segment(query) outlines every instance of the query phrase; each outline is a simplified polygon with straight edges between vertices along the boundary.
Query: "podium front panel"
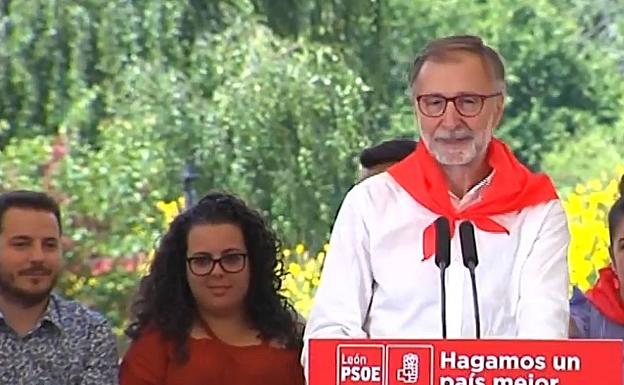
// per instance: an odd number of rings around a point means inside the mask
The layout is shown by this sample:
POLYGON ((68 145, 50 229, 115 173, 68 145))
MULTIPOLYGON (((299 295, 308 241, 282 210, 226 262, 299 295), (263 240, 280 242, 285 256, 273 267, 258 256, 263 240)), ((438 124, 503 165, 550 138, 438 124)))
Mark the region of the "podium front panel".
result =
POLYGON ((622 385, 622 341, 616 340, 410 340, 319 340, 310 340, 309 350, 309 385, 535 385, 622 385))

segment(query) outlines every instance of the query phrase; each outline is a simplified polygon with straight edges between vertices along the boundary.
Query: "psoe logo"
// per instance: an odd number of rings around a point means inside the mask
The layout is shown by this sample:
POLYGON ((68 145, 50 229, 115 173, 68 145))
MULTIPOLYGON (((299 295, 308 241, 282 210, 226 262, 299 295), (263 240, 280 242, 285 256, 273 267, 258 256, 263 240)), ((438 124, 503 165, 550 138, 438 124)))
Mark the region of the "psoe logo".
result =
POLYGON ((337 360, 338 364, 337 371, 337 385, 385 385, 384 381, 385 353, 383 344, 341 344, 337 346, 337 360))
POLYGON ((433 385, 433 345, 397 344, 387 346, 386 356, 387 362, 387 374, 386 385, 403 385, 407 384, 414 385, 433 385))
POLYGON ((406 384, 416 384, 418 380, 419 366, 419 356, 413 353, 408 353, 403 355, 403 363, 402 367, 397 370, 397 379, 402 382, 406 384))

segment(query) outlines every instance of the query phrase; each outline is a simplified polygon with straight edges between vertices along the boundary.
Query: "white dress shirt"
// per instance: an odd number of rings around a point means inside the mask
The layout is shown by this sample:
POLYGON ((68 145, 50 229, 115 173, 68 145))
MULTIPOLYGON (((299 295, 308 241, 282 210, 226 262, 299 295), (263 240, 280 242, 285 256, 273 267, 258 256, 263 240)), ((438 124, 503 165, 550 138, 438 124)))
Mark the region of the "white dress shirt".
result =
MULTIPOLYGON (((423 230, 438 217, 413 199, 388 173, 384 172, 360 183, 347 194, 335 223, 320 282, 305 331, 304 366, 308 339, 313 338, 383 338, 436 339, 442 337, 440 300, 440 274, 433 257, 423 261, 422 240, 423 230)), ((554 339, 567 337, 569 311, 567 254, 569 235, 565 214, 559 199, 492 218, 509 230, 510 234, 486 232, 474 227, 479 261, 476 274, 481 320, 481 336, 485 338, 533 338, 554 339)), ((470 276, 462 261, 459 231, 456 227, 451 243, 451 263, 446 272, 447 308, 447 338, 475 338, 475 329, 470 276)), ((489 187, 490 176, 464 196, 472 203, 479 200, 481 190, 489 187)), ((455 199, 453 204, 463 206, 467 202, 455 199)))

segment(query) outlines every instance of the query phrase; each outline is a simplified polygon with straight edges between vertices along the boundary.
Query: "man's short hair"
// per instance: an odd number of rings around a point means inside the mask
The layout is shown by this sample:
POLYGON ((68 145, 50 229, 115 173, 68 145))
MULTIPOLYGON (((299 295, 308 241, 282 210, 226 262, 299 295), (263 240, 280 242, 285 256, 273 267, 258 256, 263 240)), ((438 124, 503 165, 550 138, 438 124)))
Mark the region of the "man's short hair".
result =
POLYGON ((61 230, 61 215, 59 206, 53 198, 42 192, 26 190, 16 190, 0 194, 0 232, 3 231, 1 227, 6 211, 12 208, 30 209, 53 213, 57 220, 60 232, 61 230))
POLYGON ((424 63, 429 60, 438 61, 448 60, 450 54, 456 51, 467 51, 478 55, 485 60, 491 70, 494 82, 500 83, 502 93, 505 91, 505 71, 503 58, 496 50, 485 44, 480 37, 471 35, 455 35, 433 40, 428 43, 423 50, 414 60, 412 64, 409 76, 409 87, 413 96, 413 87, 416 80, 424 63))
POLYGON ((360 163, 363 168, 371 168, 382 164, 398 162, 402 160, 414 151, 417 142, 415 140, 407 139, 392 139, 373 146, 369 147, 362 151, 359 159, 360 163))

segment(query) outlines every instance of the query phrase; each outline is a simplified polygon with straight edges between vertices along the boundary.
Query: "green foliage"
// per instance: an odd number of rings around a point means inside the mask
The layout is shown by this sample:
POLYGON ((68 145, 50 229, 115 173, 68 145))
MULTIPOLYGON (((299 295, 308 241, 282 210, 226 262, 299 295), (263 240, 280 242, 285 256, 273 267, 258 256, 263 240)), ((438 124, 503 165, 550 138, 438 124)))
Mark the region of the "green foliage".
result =
POLYGON ((187 47, 185 60, 190 66, 171 64, 175 53, 159 56, 160 48, 151 48, 136 58, 103 57, 110 71, 99 84, 90 84, 78 81, 69 86, 71 96, 52 129, 30 131, 7 120, 2 121, 3 132, 11 134, 0 156, 1 189, 30 188, 47 190, 61 202, 64 216, 66 268, 68 272, 61 282, 61 290, 68 295, 102 310, 119 331, 140 273, 126 266, 136 266, 153 246, 163 228, 162 214, 155 209, 158 201, 179 197, 181 185, 179 174, 186 159, 195 159, 201 176, 196 186, 200 192, 215 188, 233 190, 265 210, 277 228, 292 239, 323 243, 337 202, 354 177, 354 156, 366 143, 367 121, 361 95, 367 88, 330 48, 277 40, 271 31, 257 24, 233 21, 232 27, 217 35, 206 33, 199 36, 187 47), (94 104, 100 105, 100 118, 94 118, 94 104), (97 126, 87 127, 95 119, 97 126), (295 216, 306 219, 293 222, 295 216))
MULTIPOLYGON (((609 43, 614 40, 592 40, 587 38, 590 27, 587 17, 579 20, 579 15, 601 15, 612 31, 622 19, 613 20, 610 12, 622 6, 597 8, 594 2, 578 0, 573 3, 545 0, 532 1, 496 0, 473 2, 454 0, 445 2, 401 0, 362 2, 354 0, 335 2, 304 1, 299 7, 302 14, 295 36, 305 32, 310 38, 338 45, 372 89, 368 100, 373 101, 374 123, 370 135, 373 141, 399 134, 404 135, 413 127, 411 107, 405 94, 407 69, 413 57, 431 38, 454 34, 478 34, 501 51, 507 63, 509 96, 506 113, 499 135, 508 141, 521 157, 535 168, 541 168, 541 158, 571 134, 592 128, 579 126, 579 122, 592 118, 599 124, 613 124, 618 118, 619 110, 616 101, 622 98, 621 74, 609 43)), ((268 20, 282 20, 289 17, 270 2, 262 2, 268 20)))
POLYGON ((316 0, 111 1, 0 1, 0 189, 39 188, 56 195, 65 213, 67 273, 61 286, 66 293, 102 310, 120 328, 128 301, 140 273, 136 269, 149 252, 164 227, 155 203, 181 196, 180 173, 185 162, 194 161, 200 175, 195 185, 200 194, 211 189, 231 189, 264 211, 289 245, 303 242, 315 251, 324 243, 339 202, 356 175, 356 156, 369 143, 395 136, 417 136, 404 76, 413 57, 429 39, 453 33, 477 33, 502 52, 508 67, 508 101, 505 119, 499 133, 533 167, 549 170, 562 188, 622 160, 620 107, 623 100, 621 71, 622 7, 612 0, 603 0, 604 10, 593 2, 548 0, 430 1, 398 0, 375 1, 343 0, 329 2, 316 0))
POLYGON ((600 124, 612 124, 617 117, 617 105, 612 101, 621 97, 620 76, 613 62, 604 59, 602 51, 596 46, 580 46, 579 41, 579 31, 574 19, 569 15, 552 6, 548 1, 525 3, 514 1, 499 0, 484 2, 474 6, 471 17, 466 17, 466 7, 450 1, 439 13, 448 17, 447 10, 452 16, 447 24, 439 24, 437 35, 463 31, 479 34, 500 50, 507 63, 509 95, 504 122, 498 134, 508 141, 524 160, 536 168, 540 167, 541 157, 569 135, 588 128, 578 124, 592 117, 600 124), (466 19, 475 21, 466 24, 466 19))
POLYGON ((135 268, 145 257, 146 251, 150 250, 162 227, 162 215, 155 210, 154 202, 164 195, 160 188, 163 158, 157 154, 158 144, 137 138, 130 139, 127 133, 136 130, 126 122, 102 122, 102 147, 97 151, 78 146, 69 148, 67 139, 60 135, 52 144, 49 138, 41 136, 17 141, 8 145, 0 156, 1 190, 28 188, 47 191, 60 201, 63 215, 65 263, 67 272, 60 285, 60 290, 73 297, 102 310, 115 326, 119 327, 126 314, 126 304, 139 276, 135 268), (93 277, 108 273, 98 286, 89 283, 93 277))
POLYGON ((215 49, 215 62, 229 64, 228 68, 218 66, 216 71, 222 71, 225 81, 216 89, 208 106, 203 141, 197 152, 205 176, 200 185, 204 190, 214 186, 225 186, 241 194, 265 210, 283 235, 292 242, 302 240, 318 248, 325 238, 335 210, 334 202, 338 201, 354 178, 354 158, 366 142, 368 124, 362 96, 368 89, 357 75, 342 64, 338 55, 329 48, 277 41, 270 31, 261 27, 237 24, 214 41, 218 47, 235 47, 228 50, 215 49))
POLYGON ((99 121, 115 115, 116 104, 111 104, 107 96, 118 91, 114 88, 118 74, 125 71, 126 67, 143 61, 176 68, 183 72, 194 64, 187 62, 189 51, 200 34, 217 32, 225 28, 225 20, 245 9, 211 2, 163 0, 132 2, 117 0, 106 2, 93 1, 52 0, 48 1, 3 1, 0 5, 0 17, 3 21, 0 27, 0 115, 8 124, 7 129, 0 132, 0 149, 14 137, 28 137, 40 134, 53 134, 57 132, 74 104, 87 97, 82 118, 72 127, 81 133, 81 139, 96 143, 99 121))
POLYGON ((601 175, 610 175, 615 165, 624 164, 624 154, 621 149, 624 145, 623 127, 621 121, 613 126, 594 126, 594 130, 584 133, 580 133, 572 136, 562 144, 558 145, 549 153, 544 156, 543 165, 544 170, 553 178, 562 193, 567 193, 575 186, 582 181, 596 178, 601 175))

